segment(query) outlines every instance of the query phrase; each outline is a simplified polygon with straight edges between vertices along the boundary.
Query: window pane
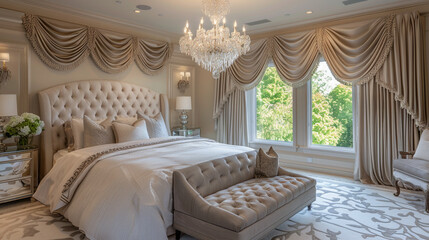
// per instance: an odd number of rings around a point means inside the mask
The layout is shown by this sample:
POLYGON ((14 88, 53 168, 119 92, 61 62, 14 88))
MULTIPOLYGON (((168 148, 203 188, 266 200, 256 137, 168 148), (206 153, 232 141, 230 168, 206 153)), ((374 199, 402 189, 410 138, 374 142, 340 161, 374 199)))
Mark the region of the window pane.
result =
POLYGON ((353 120, 352 97, 352 87, 344 85, 335 80, 328 67, 325 61, 322 61, 319 65, 312 77, 312 143, 316 144, 343 147, 353 147, 353 120))
POLYGON ((293 142, 293 93, 292 88, 284 83, 280 78, 275 67, 268 67, 262 80, 257 87, 257 138, 260 139, 293 142))

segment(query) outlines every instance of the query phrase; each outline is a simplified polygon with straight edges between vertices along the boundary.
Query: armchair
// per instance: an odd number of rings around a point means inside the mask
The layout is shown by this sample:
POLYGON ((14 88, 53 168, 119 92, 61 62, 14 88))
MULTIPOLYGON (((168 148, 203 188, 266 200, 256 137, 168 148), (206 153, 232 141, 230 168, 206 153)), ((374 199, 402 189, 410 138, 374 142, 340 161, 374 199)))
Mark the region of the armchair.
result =
POLYGON ((414 187, 412 188, 423 190, 425 197, 425 211, 429 213, 429 130, 425 130, 422 135, 416 151, 417 152, 399 152, 401 158, 397 159, 393 161, 393 174, 395 181, 396 193, 394 193, 394 196, 400 196, 400 191, 399 182, 403 183, 405 185, 409 185, 414 187))

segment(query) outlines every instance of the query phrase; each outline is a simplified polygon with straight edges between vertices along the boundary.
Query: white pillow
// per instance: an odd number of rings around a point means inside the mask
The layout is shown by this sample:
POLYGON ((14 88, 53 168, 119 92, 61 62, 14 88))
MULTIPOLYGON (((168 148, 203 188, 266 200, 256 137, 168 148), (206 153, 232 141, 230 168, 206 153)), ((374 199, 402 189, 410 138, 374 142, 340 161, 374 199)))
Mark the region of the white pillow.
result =
POLYGON ((149 137, 152 138, 168 137, 169 135, 168 131, 161 113, 153 117, 148 116, 138 112, 138 117, 144 119, 146 122, 147 126, 147 130, 149 134, 149 137))
POLYGON ((427 130, 424 130, 420 138, 420 140, 418 146, 414 155, 413 158, 418 159, 426 160, 429 161, 429 129, 425 129, 427 130))
POLYGON ((149 135, 146 127, 146 123, 145 120, 140 120, 131 125, 123 123, 115 122, 112 123, 114 133, 116 138, 116 142, 119 143, 138 140, 149 139, 149 135))

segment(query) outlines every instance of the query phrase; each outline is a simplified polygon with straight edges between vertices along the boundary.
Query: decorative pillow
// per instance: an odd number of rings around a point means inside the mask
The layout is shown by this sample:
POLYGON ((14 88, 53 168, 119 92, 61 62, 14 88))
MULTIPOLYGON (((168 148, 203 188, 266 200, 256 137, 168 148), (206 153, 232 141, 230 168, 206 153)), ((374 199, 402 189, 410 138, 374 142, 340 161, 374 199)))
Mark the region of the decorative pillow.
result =
POLYGON ((112 120, 113 119, 109 118, 100 123, 98 123, 92 120, 88 117, 84 116, 83 122, 84 128, 84 148, 89 147, 106 144, 115 143, 115 137, 112 128, 112 120))
POLYGON ((113 129, 117 143, 147 139, 149 139, 149 135, 147 129, 145 120, 141 120, 136 122, 132 125, 127 124, 123 123, 115 122, 112 123, 113 129))
POLYGON ((256 164, 255 174, 256 178, 273 177, 277 176, 278 174, 279 161, 278 160, 278 155, 271 146, 269 150, 266 154, 262 149, 259 149, 259 152, 257 157, 256 164))
POLYGON ((413 158, 418 159, 429 161, 429 129, 425 129, 427 130, 424 130, 420 138, 420 140, 418 144, 418 146, 414 155, 413 158))
POLYGON ((71 122, 71 126, 73 138, 73 145, 71 151, 80 149, 84 147, 84 130, 83 119, 72 119, 71 122))
POLYGON ((120 116, 117 116, 115 120, 115 122, 123 123, 125 124, 132 125, 138 120, 137 117, 120 116))
POLYGON ((144 119, 146 122, 147 126, 147 130, 149 134, 149 137, 152 138, 168 137, 169 135, 168 131, 161 113, 153 117, 150 117, 139 112, 138 113, 138 117, 144 119))
POLYGON ((71 125, 71 121, 70 120, 66 122, 65 122, 63 126, 64 128, 65 133, 67 142, 67 149, 69 152, 74 150, 74 141, 72 129, 71 125))
MULTIPOLYGON (((84 147, 84 126, 83 119, 79 118, 73 118, 72 120, 68 121, 64 124, 64 128, 67 140, 68 148, 68 152, 80 149, 84 147)), ((102 121, 95 121, 96 123, 100 123, 104 121, 105 120, 100 120, 102 121)))

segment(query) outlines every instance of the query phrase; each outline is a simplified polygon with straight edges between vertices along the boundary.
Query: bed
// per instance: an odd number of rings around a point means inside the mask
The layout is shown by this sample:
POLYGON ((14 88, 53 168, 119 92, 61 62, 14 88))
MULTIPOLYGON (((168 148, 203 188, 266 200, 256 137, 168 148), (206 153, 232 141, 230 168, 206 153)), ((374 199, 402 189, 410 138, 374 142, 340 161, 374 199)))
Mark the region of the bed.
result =
POLYGON ((168 100, 167 96, 139 86, 116 81, 79 81, 51 88, 39 93, 41 117, 45 122, 45 130, 42 137, 41 173, 45 175, 34 196, 39 201, 50 206, 51 211, 61 213, 84 232, 89 239, 143 239, 167 239, 174 231, 171 226, 173 222, 172 207, 172 172, 176 169, 215 159, 223 159, 227 162, 234 158, 242 162, 255 161, 256 152, 251 148, 221 144, 208 139, 201 138, 195 139, 169 136, 128 142, 107 144, 85 148, 66 153, 66 136, 63 125, 73 118, 81 118, 85 115, 95 120, 118 116, 128 116, 133 117, 139 112, 153 116, 161 113, 164 117, 165 125, 169 130, 168 100), (53 156, 57 155, 55 165, 53 156))

